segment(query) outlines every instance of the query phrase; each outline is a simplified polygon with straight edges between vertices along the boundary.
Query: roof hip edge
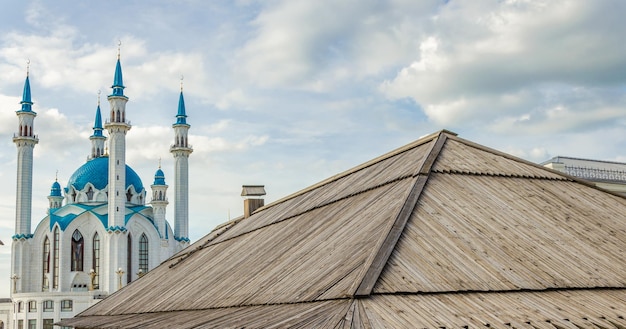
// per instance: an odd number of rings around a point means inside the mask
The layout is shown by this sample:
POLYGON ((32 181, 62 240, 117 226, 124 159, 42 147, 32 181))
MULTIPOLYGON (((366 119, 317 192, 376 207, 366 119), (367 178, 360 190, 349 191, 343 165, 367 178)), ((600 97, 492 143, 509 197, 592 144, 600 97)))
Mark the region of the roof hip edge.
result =
POLYGON ((394 221, 389 227, 388 232, 380 242, 374 253, 368 258, 362 279, 354 293, 355 296, 361 296, 370 295, 376 283, 395 247, 421 195, 428 180, 430 172, 446 142, 449 134, 445 131, 441 131, 435 136, 436 140, 422 165, 416 174, 415 181, 394 221))

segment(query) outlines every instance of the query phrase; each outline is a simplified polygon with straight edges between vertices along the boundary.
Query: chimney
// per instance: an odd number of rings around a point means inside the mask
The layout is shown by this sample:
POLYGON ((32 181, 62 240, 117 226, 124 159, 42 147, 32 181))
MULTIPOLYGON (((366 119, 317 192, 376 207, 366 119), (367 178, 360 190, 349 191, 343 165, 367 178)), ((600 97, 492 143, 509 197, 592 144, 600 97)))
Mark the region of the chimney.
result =
POLYGON ((251 214, 259 208, 264 206, 264 200, 263 198, 266 194, 264 187, 264 185, 243 185, 242 188, 241 196, 244 197, 244 218, 247 218, 251 216, 251 214))

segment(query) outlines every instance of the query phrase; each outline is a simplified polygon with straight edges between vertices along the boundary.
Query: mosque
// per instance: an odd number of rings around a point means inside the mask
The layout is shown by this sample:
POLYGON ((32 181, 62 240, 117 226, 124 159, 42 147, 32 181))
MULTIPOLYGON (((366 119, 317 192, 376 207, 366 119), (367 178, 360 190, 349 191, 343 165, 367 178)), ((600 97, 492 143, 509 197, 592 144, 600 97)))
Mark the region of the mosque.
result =
POLYGON ((189 126, 181 87, 176 121, 173 125, 174 141, 170 149, 175 161, 174 176, 174 221, 172 227, 166 218, 168 184, 159 164, 149 193, 137 174, 126 162, 126 134, 132 128, 126 114, 126 104, 129 99, 125 94, 119 52, 117 60, 111 94, 107 98, 110 105, 109 117, 103 125, 100 104, 96 107, 89 159, 73 173, 64 188, 58 181, 54 181, 48 196, 49 204, 48 214, 31 230, 31 216, 33 169, 33 150, 39 141, 34 128, 34 122, 37 115, 32 108, 29 74, 26 78, 20 110, 16 111, 19 123, 17 132, 13 138, 17 152, 16 225, 12 246, 11 296, 13 307, 9 328, 53 328, 53 323, 72 317, 146 273, 171 256, 189 245, 188 218, 188 158, 193 150, 188 143, 189 126))

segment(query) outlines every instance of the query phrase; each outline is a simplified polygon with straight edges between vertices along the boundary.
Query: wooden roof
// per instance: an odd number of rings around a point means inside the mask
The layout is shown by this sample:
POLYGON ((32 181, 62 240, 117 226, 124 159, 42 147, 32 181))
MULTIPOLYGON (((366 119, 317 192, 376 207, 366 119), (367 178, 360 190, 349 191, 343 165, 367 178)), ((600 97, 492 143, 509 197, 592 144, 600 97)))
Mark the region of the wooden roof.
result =
POLYGON ((140 327, 221 328, 319 327, 328 328, 450 328, 454 327, 539 328, 626 328, 626 219, 626 199, 601 190, 585 182, 465 140, 443 130, 256 210, 251 217, 226 223, 130 285, 62 324, 83 328, 136 328, 140 327))

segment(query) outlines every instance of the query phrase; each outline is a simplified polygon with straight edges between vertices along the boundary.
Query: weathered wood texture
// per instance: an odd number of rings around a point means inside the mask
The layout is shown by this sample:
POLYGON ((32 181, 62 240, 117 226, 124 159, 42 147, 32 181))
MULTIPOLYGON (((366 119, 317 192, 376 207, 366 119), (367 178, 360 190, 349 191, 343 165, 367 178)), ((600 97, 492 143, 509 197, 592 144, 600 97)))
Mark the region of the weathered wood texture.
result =
POLYGON ((426 292, 447 291, 536 289, 582 287, 626 287, 626 220, 624 216, 626 200, 573 182, 466 175, 432 174, 426 188, 393 253, 374 290, 376 293, 393 292, 426 292))
POLYGON ((437 171, 459 173, 466 173, 497 176, 507 176, 537 178, 556 179, 561 180, 565 179, 563 174, 549 170, 537 164, 531 163, 521 159, 469 142, 457 137, 449 137, 443 150, 440 154, 432 171, 437 171))
POLYGON ((348 299, 340 300, 284 305, 264 305, 201 310, 182 311, 105 316, 79 317, 62 321, 67 325, 71 325, 77 328, 168 328, 185 329, 192 328, 196 329, 227 328, 332 328, 341 322, 353 302, 348 299))
POLYGON ((374 295, 367 299, 359 299, 365 310, 365 316, 374 328, 517 328, 548 328, 552 329, 573 328, 595 328, 618 329, 626 328, 626 289, 594 289, 588 290, 541 291, 475 293, 459 293, 408 295, 374 295))
POLYGON ((334 177, 316 185, 314 189, 309 188, 280 201, 266 206, 259 212, 255 213, 253 220, 244 221, 234 227, 212 243, 216 243, 297 215, 357 194, 393 181, 413 176, 421 166, 431 147, 430 143, 425 143, 412 148, 405 149, 401 152, 366 166, 362 166, 334 177))
POLYGON ((585 328, 590 327, 623 328, 626 284, 626 200, 573 178, 462 139, 443 130, 257 210, 251 217, 229 222, 136 281, 65 323, 92 328, 176 327, 180 328, 247 327, 402 328, 477 327, 513 328, 585 328))
POLYGON ((140 280, 135 281, 112 298, 107 298, 82 315, 152 312, 277 303, 286 303, 343 297, 352 295, 367 258, 374 252, 374 246, 383 234, 390 221, 398 212, 404 199, 396 197, 409 189, 413 179, 403 179, 308 212, 220 243, 207 246, 173 268, 161 265, 140 280))

